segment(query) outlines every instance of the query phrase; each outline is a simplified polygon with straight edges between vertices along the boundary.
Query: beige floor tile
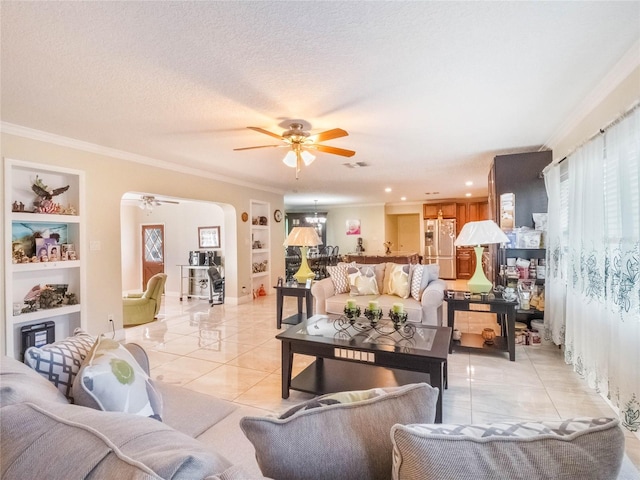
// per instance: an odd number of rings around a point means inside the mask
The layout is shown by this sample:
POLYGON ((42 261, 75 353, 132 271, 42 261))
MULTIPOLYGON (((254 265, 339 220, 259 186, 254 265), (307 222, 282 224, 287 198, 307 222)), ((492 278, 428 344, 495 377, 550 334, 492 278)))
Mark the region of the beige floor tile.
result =
POLYGON ((206 348, 201 348, 190 353, 190 357, 221 363, 226 363, 236 358, 240 355, 256 348, 255 345, 248 345, 232 342, 221 341, 206 345, 206 348))
POLYGON ((543 387, 516 386, 508 384, 496 384, 480 381, 476 381, 471 383, 472 414, 481 413, 493 413, 534 420, 550 420, 561 419, 551 399, 543 387))
POLYGON ((271 374, 237 397, 234 401, 243 404, 267 409, 275 414, 279 414, 298 404, 315 397, 307 393, 290 390, 288 399, 282 399, 282 383, 280 374, 271 374))
POLYGON ((266 348, 259 346, 230 360, 227 364, 247 368, 253 368, 253 369, 270 373, 279 371, 281 364, 280 356, 275 352, 272 347, 266 348))
POLYGON ((232 401, 234 400, 269 375, 268 373, 250 369, 229 365, 222 365, 222 366, 185 384, 185 388, 208 394, 223 399, 232 401))
POLYGON ((176 385, 183 385, 221 366, 223 364, 187 357, 178 357, 176 359, 151 369, 151 377, 152 379, 176 385))

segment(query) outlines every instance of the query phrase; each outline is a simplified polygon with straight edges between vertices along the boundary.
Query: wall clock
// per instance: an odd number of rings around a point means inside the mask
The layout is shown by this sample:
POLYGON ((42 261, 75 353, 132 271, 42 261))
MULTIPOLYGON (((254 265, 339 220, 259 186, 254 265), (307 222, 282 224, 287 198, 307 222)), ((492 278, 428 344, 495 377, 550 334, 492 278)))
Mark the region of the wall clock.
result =
POLYGON ((248 214, 247 212, 243 212, 241 216, 242 221, 245 222, 248 220, 248 214))
POLYGON ((283 217, 281 210, 278 209, 274 211, 274 218, 276 222, 281 222, 281 221, 283 217))

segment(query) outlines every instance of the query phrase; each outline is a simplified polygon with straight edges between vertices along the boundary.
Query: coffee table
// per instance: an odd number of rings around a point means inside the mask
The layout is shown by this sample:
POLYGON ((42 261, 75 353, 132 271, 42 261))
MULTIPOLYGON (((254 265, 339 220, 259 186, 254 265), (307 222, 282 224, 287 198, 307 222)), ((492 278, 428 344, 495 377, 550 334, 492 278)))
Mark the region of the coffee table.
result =
MULTIPOLYGON (((414 324, 415 330, 411 338, 404 338, 397 332, 382 335, 370 328, 368 320, 358 318, 356 326, 344 325, 344 317, 337 315, 315 315, 275 336, 282 342, 282 398, 288 398, 290 389, 319 395, 348 390, 355 390, 402 385, 410 383, 426 382, 439 389, 435 422, 442 423, 442 394, 447 382, 447 361, 452 329, 448 327, 437 327, 414 324), (317 359, 292 380, 293 357, 295 353, 313 356, 317 359)), ((380 323, 388 331, 392 330, 391 323, 382 319, 380 323)))

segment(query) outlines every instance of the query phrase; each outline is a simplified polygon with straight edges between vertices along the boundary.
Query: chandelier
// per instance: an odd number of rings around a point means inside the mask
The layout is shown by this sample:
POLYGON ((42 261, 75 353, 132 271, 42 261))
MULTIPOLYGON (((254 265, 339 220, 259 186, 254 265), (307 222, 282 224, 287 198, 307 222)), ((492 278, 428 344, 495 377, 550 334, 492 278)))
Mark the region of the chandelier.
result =
POLYGON ((305 218, 305 222, 308 224, 314 225, 314 226, 323 224, 327 221, 326 217, 322 216, 318 217, 317 206, 317 200, 314 200, 315 204, 314 216, 309 216, 305 218))

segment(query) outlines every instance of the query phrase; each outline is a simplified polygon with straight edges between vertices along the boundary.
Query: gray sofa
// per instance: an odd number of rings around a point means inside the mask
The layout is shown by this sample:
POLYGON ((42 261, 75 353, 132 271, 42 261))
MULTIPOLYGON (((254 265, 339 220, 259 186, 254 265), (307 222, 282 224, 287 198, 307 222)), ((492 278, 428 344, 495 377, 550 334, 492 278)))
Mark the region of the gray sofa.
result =
POLYGON ((425 272, 422 277, 422 284, 417 299, 410 295, 406 298, 387 293, 388 269, 395 263, 383 263, 374 265, 355 265, 359 268, 369 268, 374 271, 380 293, 376 295, 353 295, 353 290, 343 293, 336 293, 335 280, 329 277, 316 282, 312 286, 311 291, 314 298, 314 313, 319 314, 342 314, 344 310, 347 300, 354 300, 363 313, 371 300, 377 301, 383 311, 384 317, 388 318, 388 313, 394 304, 402 303, 405 311, 408 315, 408 321, 420 323, 425 325, 442 326, 442 309, 446 282, 438 277, 437 265, 424 265, 425 272))
POLYGON ((163 398, 163 421, 123 413, 107 412, 70 404, 57 388, 25 364, 8 357, 2 357, 0 364, 0 427, 1 447, 0 476, 3 480, 37 478, 69 480, 78 478, 177 479, 263 479, 256 461, 254 448, 239 427, 240 418, 251 415, 267 415, 267 411, 238 405, 180 387, 159 382, 155 383, 163 398))
MULTIPOLYGON (((485 428, 474 441, 473 426, 466 426, 463 437, 456 428, 432 424, 437 391, 425 384, 408 385, 390 393, 358 401, 352 398, 330 399, 320 397, 295 407, 280 417, 267 416, 264 410, 243 407, 183 388, 155 382, 163 397, 163 422, 136 415, 102 411, 70 404, 57 388, 29 367, 11 358, 1 357, 0 366, 0 476, 3 480, 39 478, 72 480, 86 478, 245 480, 263 479, 256 457, 266 473, 277 479, 387 479, 393 456, 393 478, 400 480, 423 479, 558 478, 602 479, 616 477, 597 474, 618 470, 622 454, 624 436, 614 420, 598 419, 593 428, 597 436, 591 439, 577 431, 563 441, 543 432, 533 433, 541 438, 500 438, 488 443, 485 428), (548 476, 558 464, 564 476, 548 476), (495 473, 504 471, 514 473, 509 478, 495 473), (453 464, 457 469, 454 475, 446 475, 453 464), (579 476, 566 476, 567 472, 580 472, 579 476)), ((638 472, 625 455, 617 480, 639 480, 638 472)), ((143 368, 148 369, 144 352, 139 346, 127 345, 143 368)), ((352 397, 356 392, 333 395, 352 397)), ((494 430, 511 430, 497 425, 494 430)))

